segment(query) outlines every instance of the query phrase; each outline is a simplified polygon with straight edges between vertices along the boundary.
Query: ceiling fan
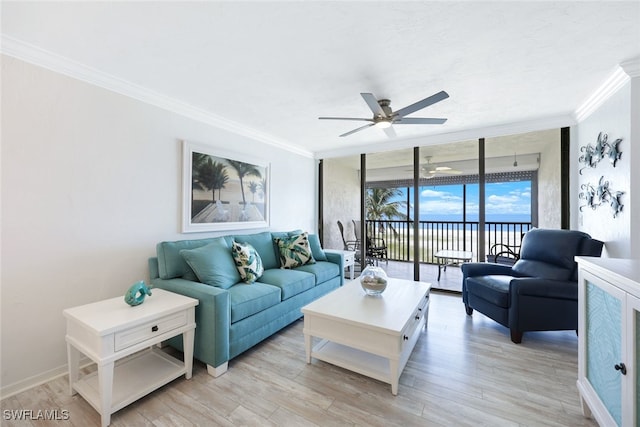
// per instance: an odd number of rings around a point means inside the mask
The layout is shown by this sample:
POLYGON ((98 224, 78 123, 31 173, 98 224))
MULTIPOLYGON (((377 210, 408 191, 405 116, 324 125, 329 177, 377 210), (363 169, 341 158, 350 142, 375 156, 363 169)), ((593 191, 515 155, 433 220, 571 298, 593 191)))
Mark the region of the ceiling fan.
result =
POLYGON ((462 171, 456 170, 450 167, 446 166, 440 166, 437 164, 431 162, 432 157, 427 155, 426 159, 426 163, 420 168, 421 176, 427 179, 433 178, 439 175, 458 175, 462 173, 462 171))
POLYGON ((446 122, 447 118, 409 118, 405 116, 450 97, 444 90, 433 95, 394 112, 390 106, 390 100, 386 99, 377 100, 373 94, 369 93, 362 93, 360 94, 373 113, 373 118, 356 118, 334 117, 319 117, 320 120, 340 120, 365 121, 370 123, 340 135, 340 137, 344 137, 373 126, 383 129, 390 138, 396 135, 392 127, 393 124, 442 124, 446 122))

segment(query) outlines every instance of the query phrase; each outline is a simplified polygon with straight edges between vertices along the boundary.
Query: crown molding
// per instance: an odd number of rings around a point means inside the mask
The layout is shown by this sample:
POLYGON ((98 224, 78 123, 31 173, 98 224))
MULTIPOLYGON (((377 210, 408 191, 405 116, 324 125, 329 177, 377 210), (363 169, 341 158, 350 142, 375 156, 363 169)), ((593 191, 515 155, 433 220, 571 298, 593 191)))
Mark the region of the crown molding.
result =
POLYGON ((594 93, 590 96, 575 110, 574 115, 577 122, 581 122, 591 115, 595 111, 607 100, 627 83, 633 77, 640 75, 640 60, 633 60, 622 63, 617 66, 615 70, 594 93))
POLYGON ((620 63, 620 66, 624 71, 630 78, 635 78, 640 77, 640 57, 620 63))
POLYGON ((72 60, 3 34, 1 36, 0 53, 100 87, 203 123, 297 154, 309 158, 314 158, 313 152, 301 148, 261 132, 176 99, 172 98, 72 60))

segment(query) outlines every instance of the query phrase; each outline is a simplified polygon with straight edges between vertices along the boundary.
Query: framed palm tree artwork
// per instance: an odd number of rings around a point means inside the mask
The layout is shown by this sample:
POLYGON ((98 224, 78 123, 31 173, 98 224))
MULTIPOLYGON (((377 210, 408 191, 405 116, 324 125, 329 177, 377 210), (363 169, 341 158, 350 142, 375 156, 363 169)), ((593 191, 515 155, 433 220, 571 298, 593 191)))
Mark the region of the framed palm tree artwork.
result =
POLYGON ((202 232, 245 229, 252 228, 265 228, 269 226, 269 164, 242 154, 226 151, 215 147, 183 141, 183 217, 182 232, 202 232))

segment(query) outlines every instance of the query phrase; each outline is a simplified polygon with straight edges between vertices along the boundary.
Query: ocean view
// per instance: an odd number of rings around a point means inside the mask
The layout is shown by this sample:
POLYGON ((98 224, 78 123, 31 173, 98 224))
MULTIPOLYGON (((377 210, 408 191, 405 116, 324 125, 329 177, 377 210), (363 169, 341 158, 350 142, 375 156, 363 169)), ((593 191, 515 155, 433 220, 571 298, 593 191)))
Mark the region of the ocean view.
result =
MULTIPOLYGON (((487 214, 485 218, 485 222, 500 222, 504 223, 519 222, 530 222, 532 217, 528 214, 487 214)), ((420 221, 449 221, 460 222, 463 220, 462 215, 450 214, 420 214, 420 221)), ((467 221, 472 222, 478 222, 478 214, 467 214, 467 221)))

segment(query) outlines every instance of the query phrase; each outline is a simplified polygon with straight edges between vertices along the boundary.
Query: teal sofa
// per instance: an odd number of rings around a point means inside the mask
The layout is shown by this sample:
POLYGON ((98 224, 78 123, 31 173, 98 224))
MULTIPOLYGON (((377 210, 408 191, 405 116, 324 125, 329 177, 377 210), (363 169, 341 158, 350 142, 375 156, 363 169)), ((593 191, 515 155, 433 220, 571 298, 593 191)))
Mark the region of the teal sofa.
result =
MULTIPOLYGON (((295 321, 302 317, 301 308, 321 296, 341 286, 344 281, 343 274, 344 260, 341 254, 324 252, 316 235, 309 235, 308 241, 315 262, 288 269, 281 269, 278 247, 273 239, 290 236, 297 232, 265 232, 243 235, 232 235, 213 238, 161 242, 157 244, 157 256, 149 259, 150 278, 152 286, 198 299, 200 304, 196 307, 196 324, 194 357, 207 364, 208 373, 217 377, 228 370, 228 361, 295 321), (231 253, 231 246, 234 240, 243 243, 249 243, 258 253, 264 267, 264 273, 257 281, 249 284, 241 280, 231 253), (212 251, 205 258, 208 265, 204 267, 196 266, 201 278, 205 269, 209 284, 201 282, 193 268, 185 260, 186 254, 198 253, 198 251, 212 251)), ((182 336, 170 340, 168 344, 182 351, 182 336)))

